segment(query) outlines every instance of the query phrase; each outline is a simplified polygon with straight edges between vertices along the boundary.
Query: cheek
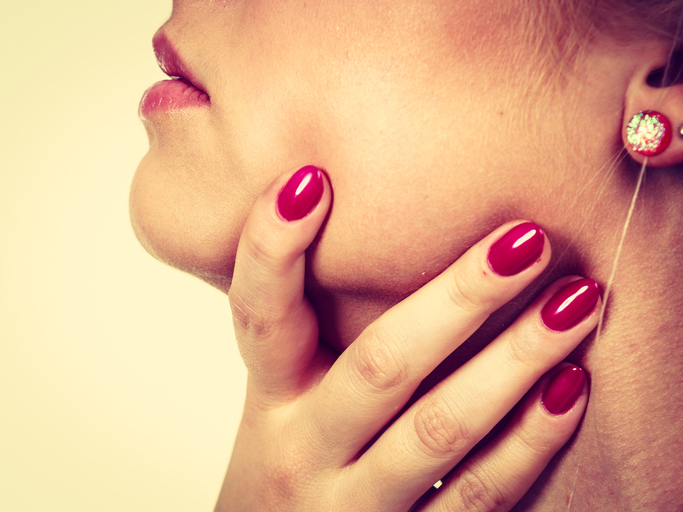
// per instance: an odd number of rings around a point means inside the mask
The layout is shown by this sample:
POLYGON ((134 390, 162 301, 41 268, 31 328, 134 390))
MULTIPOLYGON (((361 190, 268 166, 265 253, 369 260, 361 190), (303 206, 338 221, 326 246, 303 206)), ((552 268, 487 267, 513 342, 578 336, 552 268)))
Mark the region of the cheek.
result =
MULTIPOLYGON (((314 252, 311 268, 318 283, 328 289, 356 295, 376 294, 401 299, 435 277, 467 249, 500 224, 515 217, 500 195, 487 194, 483 183, 495 178, 491 170, 464 172, 435 158, 429 161, 422 160, 406 167, 389 166, 383 169, 375 168, 363 174, 361 166, 347 172, 331 173, 334 196, 333 208, 320 241, 314 252)), ((407 154, 403 165, 412 163, 407 154)))
MULTIPOLYGON (((333 121, 321 124, 338 130, 321 147, 334 192, 333 208, 323 236, 313 255, 312 269, 318 282, 326 288, 357 295, 375 293, 400 299, 434 277, 469 247, 503 222, 519 217, 513 207, 523 180, 510 183, 510 176, 515 175, 512 161, 500 159, 506 128, 500 121, 499 111, 503 110, 503 95, 497 95, 486 103, 462 82, 448 82, 442 89, 464 91, 459 97, 451 93, 449 102, 417 97, 412 85, 399 81, 381 84, 366 77, 363 90, 342 105, 333 121), (460 129, 461 123, 465 128, 485 126, 488 130, 460 129), (375 97, 383 97, 383 102, 371 101, 375 97), (374 94, 373 89, 382 89, 382 94, 374 94), (465 111, 467 123, 461 122, 465 111)), ((431 82, 432 91, 438 86, 431 82)))
MULTIPOLYGON (((474 73, 441 76, 445 57, 431 47, 416 55, 396 51, 406 31, 399 30, 382 45, 358 45, 367 30, 346 30, 337 38, 315 39, 320 31, 305 27, 294 28, 306 18, 293 15, 286 34, 272 33, 266 17, 253 15, 260 23, 251 31, 245 30, 229 59, 221 60, 220 93, 212 96, 214 118, 209 122, 167 126, 159 138, 163 146, 154 146, 139 167, 131 192, 131 213, 136 234, 146 248, 160 260, 209 280, 231 278, 238 238, 254 199, 278 174, 312 163, 328 171, 334 192, 334 207, 316 249, 311 252, 314 275, 325 287, 405 295, 433 277, 469 246, 507 217, 482 198, 482 175, 475 167, 497 169, 462 150, 471 134, 459 132, 456 138, 451 121, 476 102, 471 90, 474 73), (316 42, 305 46, 288 40, 287 34, 309 34, 316 42), (452 102, 453 92, 463 89, 463 105, 453 104, 445 115, 445 98, 452 102), (414 73, 434 60, 435 68, 418 81, 414 73), (452 162, 467 162, 467 172, 457 169, 452 162), (474 224, 482 231, 470 232, 474 224)), ((412 15, 395 26, 416 35, 423 27, 412 27, 412 15)), ((378 11, 375 25, 377 40, 386 28, 378 11)), ((486 110, 499 110, 487 99, 486 110)), ((441 25, 424 22, 426 28, 441 25)), ((272 25, 281 31, 282 23, 272 25)))

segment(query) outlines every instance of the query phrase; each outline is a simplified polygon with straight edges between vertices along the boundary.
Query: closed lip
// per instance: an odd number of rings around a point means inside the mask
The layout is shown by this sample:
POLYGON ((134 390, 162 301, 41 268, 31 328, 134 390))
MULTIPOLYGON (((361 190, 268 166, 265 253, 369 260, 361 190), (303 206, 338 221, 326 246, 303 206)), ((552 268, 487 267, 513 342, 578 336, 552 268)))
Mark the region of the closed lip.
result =
POLYGON ((210 98, 204 86, 181 58, 164 32, 159 30, 153 39, 153 47, 160 69, 171 78, 155 84, 144 93, 139 106, 139 114, 142 119, 149 119, 154 113, 161 112, 165 113, 210 105, 210 98))
POLYGON ((156 58, 161 70, 171 78, 186 81, 194 87, 208 95, 206 89, 193 72, 180 57, 178 53, 166 35, 163 31, 158 31, 153 38, 153 47, 156 58))

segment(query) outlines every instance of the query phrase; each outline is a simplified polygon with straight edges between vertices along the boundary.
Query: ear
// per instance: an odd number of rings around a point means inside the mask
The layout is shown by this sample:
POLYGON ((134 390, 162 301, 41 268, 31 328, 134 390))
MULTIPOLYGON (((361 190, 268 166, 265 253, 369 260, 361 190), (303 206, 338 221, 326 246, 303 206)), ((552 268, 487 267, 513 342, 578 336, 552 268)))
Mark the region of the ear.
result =
POLYGON ((653 52, 643 59, 641 66, 635 70, 626 92, 624 118, 622 130, 623 142, 628 152, 637 162, 642 163, 647 159, 647 165, 653 167, 664 167, 683 163, 683 75, 683 60, 680 55, 673 54, 663 44, 658 51, 653 52), (646 152, 638 152, 629 139, 629 133, 633 134, 633 129, 629 130, 629 125, 642 133, 648 133, 647 122, 658 130, 669 130, 669 135, 664 135, 659 153, 647 157, 646 152), (637 118, 633 117, 643 112, 647 113, 637 118))

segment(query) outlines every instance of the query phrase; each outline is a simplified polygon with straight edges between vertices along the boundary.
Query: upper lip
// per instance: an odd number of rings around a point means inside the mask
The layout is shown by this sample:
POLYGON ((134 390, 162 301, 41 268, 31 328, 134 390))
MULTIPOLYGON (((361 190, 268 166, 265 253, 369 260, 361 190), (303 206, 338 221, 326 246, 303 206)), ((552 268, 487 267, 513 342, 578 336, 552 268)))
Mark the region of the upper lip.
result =
POLYGON ((179 79, 188 82, 193 86, 203 92, 208 94, 203 84, 199 81, 191 70, 180 57, 178 53, 164 32, 158 31, 153 38, 153 48, 158 63, 162 71, 170 77, 174 79, 179 79))

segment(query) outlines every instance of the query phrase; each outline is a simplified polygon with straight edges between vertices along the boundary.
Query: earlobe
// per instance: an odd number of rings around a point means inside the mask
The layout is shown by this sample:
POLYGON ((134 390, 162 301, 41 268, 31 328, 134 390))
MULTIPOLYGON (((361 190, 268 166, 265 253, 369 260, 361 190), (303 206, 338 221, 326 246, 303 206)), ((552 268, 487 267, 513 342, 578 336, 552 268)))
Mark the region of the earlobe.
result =
POLYGON ((632 151, 646 157, 654 157, 664 152, 668 147, 672 138, 672 127, 670 122, 666 116, 657 111, 647 110, 635 114, 627 124, 625 134, 627 147, 632 151))
POLYGON ((651 67, 645 67, 634 75, 627 91, 622 132, 623 142, 630 156, 641 164, 647 159, 648 167, 666 167, 683 163, 683 136, 681 132, 683 128, 683 84, 674 83, 660 87, 648 82, 648 76, 657 70, 656 63, 651 63, 651 67))

